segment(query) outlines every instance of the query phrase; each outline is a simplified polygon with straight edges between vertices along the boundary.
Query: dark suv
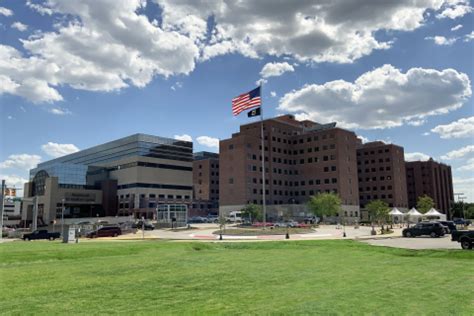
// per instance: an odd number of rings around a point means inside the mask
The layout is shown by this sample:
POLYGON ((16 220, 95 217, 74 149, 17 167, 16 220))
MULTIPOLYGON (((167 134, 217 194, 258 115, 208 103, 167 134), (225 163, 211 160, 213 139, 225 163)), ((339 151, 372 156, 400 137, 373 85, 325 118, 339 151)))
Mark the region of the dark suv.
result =
POLYGON ((437 237, 444 236, 445 234, 445 229, 443 225, 437 222, 421 222, 412 227, 404 229, 402 233, 404 237, 415 237, 417 236, 428 235, 432 237, 437 237))
POLYGON ((89 238, 106 237, 117 237, 117 236, 122 234, 121 230, 119 227, 113 226, 104 226, 106 227, 102 227, 97 230, 90 232, 85 236, 89 238))
POLYGON ((445 230, 446 234, 449 234, 453 231, 457 230, 456 225, 453 221, 437 221, 447 228, 445 230))

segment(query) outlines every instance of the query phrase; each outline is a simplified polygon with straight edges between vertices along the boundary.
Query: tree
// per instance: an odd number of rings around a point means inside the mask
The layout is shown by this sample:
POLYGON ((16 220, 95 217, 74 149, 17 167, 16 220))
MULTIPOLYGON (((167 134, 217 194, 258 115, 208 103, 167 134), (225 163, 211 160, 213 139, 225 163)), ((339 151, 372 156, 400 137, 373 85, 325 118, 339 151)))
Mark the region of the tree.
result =
POLYGON ((385 223, 388 217, 389 210, 389 206, 388 205, 385 201, 379 200, 373 200, 367 204, 366 208, 369 212, 371 219, 379 224, 383 221, 385 223))
POLYGON ((466 208, 464 212, 466 218, 469 219, 474 219, 474 204, 466 204, 466 208))
POLYGON ((322 193, 315 196, 312 196, 308 202, 308 209, 314 214, 322 219, 325 216, 333 216, 340 212, 341 208, 341 201, 340 197, 336 194, 332 193, 322 193))
POLYGON ((254 204, 249 204, 246 206, 241 210, 243 219, 244 218, 249 218, 251 222, 258 221, 262 221, 263 219, 262 210, 261 206, 254 204))
POLYGON ((417 200, 417 208, 419 212, 424 214, 425 213, 429 211, 430 209, 434 207, 434 202, 432 198, 426 195, 422 195, 424 196, 419 196, 417 200))

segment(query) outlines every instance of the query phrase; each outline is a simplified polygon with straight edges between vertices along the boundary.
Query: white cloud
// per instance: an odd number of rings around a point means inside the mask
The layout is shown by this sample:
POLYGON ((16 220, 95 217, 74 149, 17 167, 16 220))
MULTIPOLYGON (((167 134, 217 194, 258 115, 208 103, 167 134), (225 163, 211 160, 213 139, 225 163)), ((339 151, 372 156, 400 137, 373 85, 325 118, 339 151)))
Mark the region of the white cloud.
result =
POLYGON ((464 42, 469 42, 473 40, 474 40, 474 31, 473 31, 470 33, 465 35, 464 38, 464 42))
POLYGON ((138 0, 85 0, 79 1, 51 0, 33 8, 37 10, 41 7, 46 15, 46 9, 64 18, 63 22, 55 24, 53 32, 42 32, 21 41, 27 54, 23 55, 11 46, 0 46, 0 73, 5 77, 0 79, 0 83, 8 83, 7 88, 0 89, 0 93, 9 93, 23 97, 34 103, 59 101, 63 99, 56 87, 62 85, 67 85, 75 89, 94 91, 115 91, 131 85, 144 88, 156 74, 166 77, 177 74, 187 74, 194 69, 196 59, 199 55, 199 49, 192 39, 173 30, 164 30, 144 15, 139 13, 146 5, 146 1, 138 0))
POLYGON ((204 146, 214 148, 219 148, 219 139, 210 137, 208 136, 200 136, 196 139, 198 143, 204 146))
POLYGON ((425 23, 424 15, 429 10, 439 11, 444 5, 452 0, 434 0, 416 1, 409 0, 387 1, 376 1, 362 0, 352 1, 340 0, 313 2, 315 1, 257 1, 247 0, 235 1, 155 0, 163 9, 163 28, 174 29, 184 34, 194 34, 193 38, 204 38, 206 22, 211 17, 213 22, 210 41, 202 48, 201 57, 205 60, 218 55, 238 52, 248 57, 255 58, 265 55, 292 57, 299 61, 350 63, 369 54, 374 50, 387 49, 392 45, 390 41, 383 42, 375 38, 374 34, 380 30, 412 31, 425 23))
POLYGON ((451 28, 451 31, 456 31, 462 28, 464 26, 460 24, 457 25, 451 28))
POLYGON ((474 202, 474 177, 468 178, 462 178, 454 177, 453 180, 454 192, 457 193, 464 193, 467 198, 467 202, 474 202))
POLYGON ((412 153, 406 153, 404 154, 405 158, 405 161, 425 161, 429 160, 430 156, 420 152, 414 152, 412 153))
POLYGON ((49 112, 53 114, 62 116, 65 115, 69 115, 73 113, 68 109, 59 107, 54 107, 49 110, 49 112))
POLYGON ((3 15, 9 17, 7 16, 12 16, 13 14, 13 12, 11 10, 4 7, 0 7, 0 15, 3 15))
POLYGON ((357 138, 358 138, 363 142, 361 143, 365 143, 369 142, 369 139, 368 138, 361 135, 358 135, 357 138))
POLYGON ((193 140, 191 136, 187 134, 182 134, 184 135, 174 135, 174 139, 181 140, 181 141, 185 141, 192 142, 193 140))
POLYGON ((268 80, 261 78, 259 79, 255 82, 255 85, 260 86, 265 84, 269 81, 268 80))
POLYGON ((441 138, 446 139, 455 138, 474 137, 474 116, 466 118, 462 118, 458 120, 445 125, 439 125, 432 129, 431 128, 431 132, 439 134, 441 138))
POLYGON ((13 118, 13 116, 9 115, 7 117, 8 120, 12 120, 13 118))
POLYGON ((288 72, 294 72, 294 67, 288 63, 287 62, 283 62, 281 63, 269 63, 265 64, 260 73, 260 74, 263 78, 267 78, 277 76, 281 76, 283 73, 288 72))
MULTIPOLYGON (((6 186, 10 188, 17 188, 23 189, 24 183, 28 182, 28 179, 24 178, 20 176, 11 174, 9 175, 4 174, 0 174, 0 179, 5 180, 6 186)), ((24 191, 21 190, 17 191, 17 196, 23 196, 23 192, 24 191)))
POLYGON ((270 93, 271 97, 276 97, 277 95, 278 94, 274 91, 271 91, 270 93))
POLYGON ((442 45, 447 46, 451 45, 455 43, 457 39, 455 38, 447 38, 443 36, 435 36, 433 37, 425 37, 425 40, 433 40, 436 45, 442 45))
POLYGON ((471 158, 467 160, 466 164, 458 168, 459 171, 474 171, 474 158, 471 158))
POLYGON ((80 150, 79 149, 79 148, 72 144, 60 144, 52 142, 48 142, 48 143, 41 146, 41 149, 47 154, 55 158, 63 156, 74 153, 80 150))
POLYGON ((455 19, 473 11, 473 9, 469 4, 469 0, 454 0, 452 1, 447 1, 442 12, 437 15, 437 18, 446 18, 455 19))
POLYGON ((416 126, 420 126, 426 123, 426 120, 421 119, 419 120, 407 121, 407 124, 413 126, 418 127, 416 126))
POLYGON ((22 32, 27 30, 28 26, 22 23, 17 21, 17 22, 12 23, 11 26, 11 27, 16 29, 22 32))
POLYGON ((1 162, 0 163, 0 169, 7 169, 14 168, 24 170, 28 170, 33 168, 37 166, 37 165, 41 160, 41 156, 37 155, 23 154, 15 154, 8 156, 8 157, 5 161, 1 162))
POLYGON ((31 0, 27 0, 26 5, 31 9, 35 11, 36 11, 42 15, 51 15, 53 14, 53 10, 47 7, 40 4, 36 4, 31 2, 31 0))
POLYGON ((430 132, 425 132, 421 135, 424 136, 429 136, 430 134, 430 132))
POLYGON ((307 118, 323 123, 335 121, 348 128, 362 128, 366 129, 387 128, 403 125, 407 121, 421 120, 431 115, 444 114, 459 108, 472 94, 469 77, 465 73, 460 73, 453 69, 447 69, 440 71, 432 69, 412 68, 404 73, 390 65, 385 65, 372 71, 363 74, 352 83, 342 80, 327 82, 321 85, 309 84, 298 90, 293 90, 282 97, 279 102, 278 110, 302 114, 307 118))
POLYGON ((468 145, 457 150, 453 150, 442 156, 441 157, 442 159, 449 160, 457 159, 462 158, 472 153, 474 153, 474 145, 468 145))
POLYGON ((183 85, 182 82, 177 81, 176 83, 171 86, 171 90, 175 91, 180 88, 182 88, 183 85))
POLYGON ((432 10, 446 16, 454 16, 449 10, 454 10, 456 16, 460 16, 463 6, 450 0, 430 0, 418 1, 408 0, 388 1, 356 0, 352 1, 340 0, 315 2, 311 1, 285 2, 243 0, 239 1, 209 0, 151 0, 49 0, 38 4, 28 0, 25 5, 41 14, 56 16, 53 31, 41 32, 21 40, 23 45, 21 51, 6 45, 0 46, 0 94, 5 93, 16 95, 35 103, 60 101, 64 99, 57 88, 62 86, 91 91, 116 91, 131 86, 144 87, 156 76, 186 75, 194 70, 196 61, 203 61, 223 54, 238 53, 251 58, 261 58, 269 55, 294 60, 298 62, 322 62, 351 63, 378 50, 388 49, 392 44, 391 40, 382 41, 374 36, 378 31, 412 31, 424 25, 426 14, 432 10), (142 13, 147 6, 156 6, 156 2, 160 7, 160 15, 156 20, 142 13))

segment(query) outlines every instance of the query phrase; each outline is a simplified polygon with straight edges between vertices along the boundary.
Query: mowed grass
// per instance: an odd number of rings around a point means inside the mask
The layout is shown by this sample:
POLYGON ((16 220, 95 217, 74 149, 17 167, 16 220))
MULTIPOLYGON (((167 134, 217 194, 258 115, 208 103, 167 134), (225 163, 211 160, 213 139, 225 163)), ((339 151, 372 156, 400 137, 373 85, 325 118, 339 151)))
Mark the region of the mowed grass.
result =
POLYGON ((304 241, 245 243, 144 242, 87 242, 76 244, 62 244, 58 242, 15 242, 0 245, 0 314, 154 314, 158 315, 263 314, 289 315, 321 314, 430 315, 474 315, 474 251, 418 251, 376 247, 352 241, 304 241))

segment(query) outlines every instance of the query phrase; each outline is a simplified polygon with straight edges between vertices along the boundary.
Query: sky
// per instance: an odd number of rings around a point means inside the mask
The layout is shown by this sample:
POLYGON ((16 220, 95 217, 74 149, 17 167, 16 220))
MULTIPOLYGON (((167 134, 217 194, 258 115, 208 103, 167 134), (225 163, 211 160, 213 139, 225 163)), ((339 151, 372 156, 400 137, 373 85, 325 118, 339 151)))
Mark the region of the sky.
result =
POLYGON ((358 0, 279 1, 161 0, 54 0, 40 1, 0 0, 0 178, 6 179, 9 186, 21 187, 28 177, 28 170, 41 162, 135 133, 144 133, 194 141, 194 150, 218 151, 218 140, 229 138, 243 124, 253 121, 244 114, 232 117, 231 99, 262 84, 263 114, 265 118, 290 113, 301 119, 309 119, 322 123, 337 121, 339 127, 352 129, 365 141, 381 140, 403 146, 407 160, 424 160, 431 158, 452 165, 455 193, 464 193, 470 202, 474 202, 474 109, 472 96, 474 69, 474 4, 467 0, 384 1, 358 0))

